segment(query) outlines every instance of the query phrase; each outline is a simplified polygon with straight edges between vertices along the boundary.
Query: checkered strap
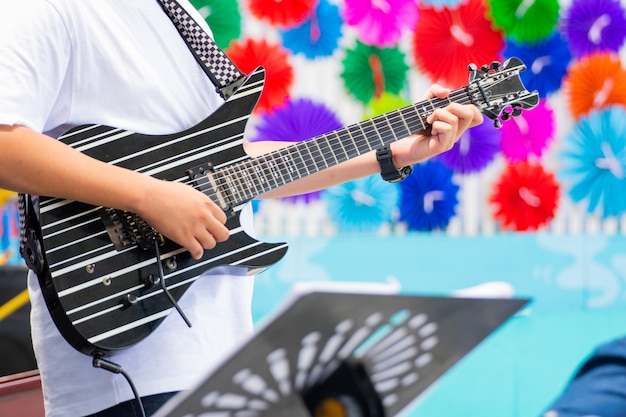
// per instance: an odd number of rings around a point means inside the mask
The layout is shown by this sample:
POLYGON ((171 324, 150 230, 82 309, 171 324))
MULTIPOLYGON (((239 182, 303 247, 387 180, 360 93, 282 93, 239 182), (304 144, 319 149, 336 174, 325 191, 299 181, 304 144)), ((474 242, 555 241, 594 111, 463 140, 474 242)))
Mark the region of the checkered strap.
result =
POLYGON ((193 54, 205 72, 216 86, 218 92, 223 98, 227 99, 241 82, 246 77, 234 64, 222 50, 217 46, 213 40, 187 12, 176 0, 158 0, 166 13, 170 18, 193 54))

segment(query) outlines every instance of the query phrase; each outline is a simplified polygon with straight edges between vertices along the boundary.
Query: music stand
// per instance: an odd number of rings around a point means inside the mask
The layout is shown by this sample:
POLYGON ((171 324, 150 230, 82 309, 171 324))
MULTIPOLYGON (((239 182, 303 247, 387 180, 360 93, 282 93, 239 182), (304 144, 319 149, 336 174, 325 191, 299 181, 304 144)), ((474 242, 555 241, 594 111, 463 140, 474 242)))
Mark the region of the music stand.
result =
POLYGON ((280 311, 262 325, 251 338, 195 388, 175 395, 153 417, 308 417, 337 416, 360 417, 392 417, 403 411, 452 366, 529 301, 525 299, 461 298, 312 290, 307 292, 292 294, 280 311))

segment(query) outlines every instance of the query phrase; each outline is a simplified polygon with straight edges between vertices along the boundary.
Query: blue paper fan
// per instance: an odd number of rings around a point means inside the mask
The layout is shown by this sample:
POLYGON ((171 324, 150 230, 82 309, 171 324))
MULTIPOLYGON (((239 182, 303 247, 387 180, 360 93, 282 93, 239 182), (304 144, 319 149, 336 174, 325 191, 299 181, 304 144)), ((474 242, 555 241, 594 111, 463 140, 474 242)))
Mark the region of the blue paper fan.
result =
POLYGON ((607 52, 618 53, 623 44, 626 37, 626 22, 625 11, 618 0, 574 0, 561 19, 561 26, 573 53, 579 57, 594 52, 607 52))
POLYGON ((460 174, 469 174, 479 172, 492 162, 500 149, 501 132, 494 127, 492 123, 483 123, 464 132, 457 143, 448 151, 441 154, 437 157, 445 166, 460 174))
MULTIPOLYGON (((306 98, 290 100, 286 105, 260 117, 254 133, 249 137, 250 141, 268 140, 292 142, 298 142, 341 128, 342 124, 335 114, 325 105, 306 98)), ((318 200, 320 192, 312 192, 284 199, 290 201, 303 201, 307 203, 312 200, 318 200)))
POLYGON ((604 109, 591 112, 588 116, 582 117, 569 135, 565 137, 561 156, 563 163, 561 174, 565 182, 571 184, 570 195, 573 201, 578 202, 588 200, 588 210, 591 214, 597 210, 604 217, 621 215, 626 212, 626 150, 626 110, 620 106, 612 106, 604 109))
POLYGON ((342 35, 342 26, 343 22, 337 5, 331 4, 326 0, 321 0, 312 15, 300 25, 289 30, 282 31, 283 46, 293 52, 294 54, 301 53, 310 59, 321 57, 331 56, 337 48, 339 40, 342 35))
POLYGON ((558 32, 555 32, 547 39, 534 44, 521 44, 509 39, 504 51, 504 57, 510 57, 514 56, 520 58, 526 65, 528 69, 520 74, 523 83, 529 91, 537 90, 541 98, 543 98, 552 93, 556 92, 561 86, 569 65, 572 59, 572 56, 567 44, 558 32))
POLYGON ((415 165, 413 173, 400 184, 401 192, 400 215, 400 221, 406 222, 408 230, 423 231, 442 230, 446 228, 450 220, 455 214, 455 210, 458 203, 457 194, 460 187, 452 182, 453 171, 438 161, 429 160, 427 162, 415 165))
POLYGON ((332 221, 340 232, 372 232, 377 230, 383 225, 392 221, 394 211, 397 207, 399 195, 399 186, 385 182, 379 175, 372 175, 327 189, 323 192, 322 197, 326 202, 328 207, 328 212, 332 221))

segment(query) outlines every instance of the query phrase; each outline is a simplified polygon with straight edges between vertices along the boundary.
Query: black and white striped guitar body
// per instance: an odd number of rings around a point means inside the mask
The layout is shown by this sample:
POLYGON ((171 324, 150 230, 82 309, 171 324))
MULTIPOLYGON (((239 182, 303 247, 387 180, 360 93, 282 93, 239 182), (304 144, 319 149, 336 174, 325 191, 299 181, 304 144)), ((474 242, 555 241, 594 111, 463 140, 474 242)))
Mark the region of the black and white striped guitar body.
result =
POLYGON ((45 300, 55 323, 66 340, 79 351, 91 355, 125 348, 147 337, 176 306, 176 302, 202 273, 219 266, 241 268, 242 273, 254 274, 267 268, 281 259, 288 249, 285 243, 270 244, 257 241, 243 231, 239 219, 240 212, 251 200, 271 190, 429 128, 427 118, 435 110, 454 102, 475 104, 484 114, 496 121, 512 108, 515 114, 538 105, 538 94, 527 92, 518 75, 526 68, 519 59, 511 58, 499 69, 472 69, 469 86, 452 91, 446 99, 433 98, 354 125, 339 129, 255 158, 248 157, 243 148, 245 127, 262 91, 266 73, 261 67, 253 71, 226 102, 205 120, 187 131, 161 136, 140 134, 101 125, 78 126, 61 136, 60 140, 83 153, 102 161, 166 180, 187 183, 205 193, 228 214, 229 239, 210 250, 199 260, 193 260, 187 251, 160 235, 136 215, 68 200, 40 197, 40 224, 36 231, 43 259, 39 280, 45 300))
MULTIPOLYGON (((143 249, 136 245, 116 248, 107 229, 112 219, 101 208, 69 200, 40 197, 40 221, 46 265, 45 273, 39 274, 46 301, 56 324, 65 338, 77 349, 87 354, 127 347, 149 335, 174 307, 158 284, 159 270, 154 249, 149 245, 143 249)), ((249 159, 243 150, 243 131, 262 90, 265 72, 259 70, 248 78, 235 95, 209 117, 189 130, 172 135, 160 136, 143 135, 101 125, 80 126, 65 133, 60 140, 81 152, 100 160, 170 181, 191 182, 189 169, 199 172, 249 159)), ((239 214, 249 199, 240 200, 221 189, 221 195, 215 199, 221 205, 226 200, 234 204, 224 208, 229 214, 227 225, 231 233, 228 241, 207 252, 200 261, 192 259, 188 252, 172 242, 164 241, 159 248, 166 285, 174 299, 179 299, 200 274, 215 267, 224 265, 239 266, 250 274, 265 269, 283 257, 287 249, 287 244, 269 244, 258 242, 244 232, 239 222, 239 214)), ((213 197, 215 193, 202 177, 192 184, 213 197)))

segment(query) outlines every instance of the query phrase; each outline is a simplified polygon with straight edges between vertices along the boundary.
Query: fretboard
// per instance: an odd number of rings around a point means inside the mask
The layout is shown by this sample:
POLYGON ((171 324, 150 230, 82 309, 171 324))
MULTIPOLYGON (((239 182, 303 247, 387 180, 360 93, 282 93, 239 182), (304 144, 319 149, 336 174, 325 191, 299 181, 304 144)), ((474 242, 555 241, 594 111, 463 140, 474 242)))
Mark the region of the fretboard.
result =
POLYGON ((230 200, 233 206, 239 205, 267 192, 294 181, 341 163, 408 136, 422 132, 429 128, 428 117, 438 108, 442 108, 453 102, 465 104, 471 102, 465 87, 451 92, 447 98, 434 98, 422 101, 406 107, 296 143, 264 155, 233 164, 214 172, 228 191, 230 200))

